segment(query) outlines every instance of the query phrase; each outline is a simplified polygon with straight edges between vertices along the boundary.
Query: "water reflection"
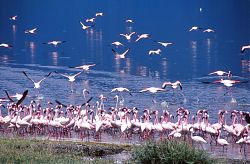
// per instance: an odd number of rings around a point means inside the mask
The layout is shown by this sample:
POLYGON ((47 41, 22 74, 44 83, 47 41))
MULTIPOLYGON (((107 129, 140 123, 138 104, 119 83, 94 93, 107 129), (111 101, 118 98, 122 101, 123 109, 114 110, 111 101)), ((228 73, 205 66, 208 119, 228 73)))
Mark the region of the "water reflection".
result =
POLYGON ((208 70, 210 68, 211 62, 211 40, 212 39, 208 38, 206 40, 206 50, 207 58, 208 70))
POLYGON ((163 78, 167 78, 168 70, 168 65, 167 58, 163 58, 162 61, 162 70, 163 78))
POLYGON ((31 63, 34 64, 35 63, 34 59, 36 52, 35 53, 36 49, 36 45, 35 42, 29 42, 29 45, 31 57, 31 63))
POLYGON ((137 74, 138 74, 143 77, 146 77, 147 75, 147 67, 145 66, 138 66, 137 69, 137 74))
POLYGON ((242 59, 241 62, 241 71, 244 76, 249 77, 250 77, 250 60, 246 59, 242 59))
POLYGON ((59 56, 57 51, 53 51, 55 52, 52 52, 52 57, 53 65, 56 66, 58 65, 58 58, 59 56))
POLYGON ((3 63, 7 63, 9 60, 9 56, 7 55, 0 55, 0 61, 3 63))
POLYGON ((13 41, 14 46, 16 41, 16 36, 17 26, 16 25, 12 25, 12 29, 13 41))
POLYGON ((192 62, 193 70, 192 77, 195 77, 197 74, 197 41, 191 41, 190 44, 191 53, 192 57, 192 62))

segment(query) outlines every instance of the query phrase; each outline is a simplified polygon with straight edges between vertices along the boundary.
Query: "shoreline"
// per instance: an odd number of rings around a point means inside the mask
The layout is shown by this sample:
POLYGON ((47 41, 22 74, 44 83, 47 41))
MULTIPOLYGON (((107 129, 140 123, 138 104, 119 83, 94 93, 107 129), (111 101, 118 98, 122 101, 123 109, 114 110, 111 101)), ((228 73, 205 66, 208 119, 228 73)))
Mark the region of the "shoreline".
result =
MULTIPOLYGON (((123 163, 127 161, 131 160, 131 154, 134 144, 104 142, 94 141, 96 142, 91 141, 69 140, 58 140, 52 139, 48 140, 44 139, 33 138, 11 137, 13 138, 0 137, 0 143, 2 144, 6 142, 10 142, 15 145, 16 149, 24 149, 23 151, 26 151, 26 149, 29 149, 30 145, 34 145, 42 151, 50 150, 54 155, 61 155, 65 154, 80 157, 81 160, 92 161, 98 161, 102 164, 102 160, 115 161, 119 163, 123 163)), ((250 163, 250 159, 240 159, 220 157, 207 152, 210 157, 220 161, 220 163, 236 163, 234 164, 243 163, 250 163)), ((235 157, 234 155, 230 157, 235 157)))

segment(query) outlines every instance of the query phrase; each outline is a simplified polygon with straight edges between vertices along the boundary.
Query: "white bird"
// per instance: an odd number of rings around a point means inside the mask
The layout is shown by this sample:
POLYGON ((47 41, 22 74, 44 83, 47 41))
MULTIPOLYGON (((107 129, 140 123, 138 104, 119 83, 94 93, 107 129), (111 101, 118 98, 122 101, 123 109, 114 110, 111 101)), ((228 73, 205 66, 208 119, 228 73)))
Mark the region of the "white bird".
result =
POLYGON ((69 79, 68 80, 71 82, 74 82, 76 77, 77 76, 82 73, 82 72, 83 71, 79 72, 73 75, 67 75, 56 72, 54 72, 60 74, 60 75, 65 77, 69 79))
POLYGON ((124 36, 127 40, 131 40, 132 35, 136 33, 137 32, 132 32, 129 34, 121 34, 119 35, 124 36))
POLYGON ((13 46, 9 44, 3 43, 2 44, 1 42, 0 47, 8 48, 12 48, 13 46))
POLYGON ((56 48, 58 44, 65 43, 67 41, 50 41, 46 43, 42 43, 45 44, 51 45, 49 44, 51 44, 55 46, 56 48))
POLYGON ((177 89, 175 88, 180 87, 181 91, 182 89, 182 85, 180 81, 174 81, 176 82, 171 83, 173 82, 165 82, 162 84, 162 88, 165 89, 167 85, 171 85, 172 88, 177 89))
POLYGON ((93 27, 93 24, 92 26, 88 26, 84 25, 80 20, 80 23, 82 27, 83 30, 85 30, 89 28, 93 27))
POLYGON ((230 72, 226 72, 224 71, 219 70, 214 72, 209 73, 209 75, 218 74, 216 75, 223 76, 224 74, 228 75, 229 73, 230 72))
POLYGON ((37 28, 33 28, 33 29, 23 31, 27 34, 36 34, 36 32, 37 28))
POLYGON ((115 55, 116 58, 119 58, 124 59, 126 54, 130 51, 130 48, 128 49, 124 52, 120 54, 113 49, 112 50, 112 51, 115 55))
POLYGON ((102 13, 97 13, 95 14, 96 18, 98 16, 104 16, 104 14, 102 13))
POLYGON ((13 16, 8 19, 13 20, 15 20, 13 21, 17 20, 17 17, 19 16, 16 15, 14 16, 13 16))
POLYGON ((192 126, 190 129, 191 133, 191 139, 196 142, 201 143, 207 143, 207 141, 203 138, 200 136, 195 136, 193 135, 194 131, 192 126))
POLYGON ((30 80, 34 83, 34 88, 36 88, 36 89, 40 88, 40 86, 41 82, 42 82, 48 77, 49 77, 52 72, 51 72, 45 76, 44 77, 44 78, 37 82, 36 82, 27 75, 25 71, 23 71, 23 74, 30 80))
POLYGON ((137 42, 142 39, 150 38, 150 34, 140 34, 142 35, 138 35, 138 38, 134 41, 137 42))
POLYGON ((131 95, 132 95, 129 89, 122 87, 116 87, 118 88, 114 88, 110 91, 113 92, 127 92, 131 95))
POLYGON ((94 22, 96 18, 90 18, 85 20, 87 21, 85 22, 90 22, 94 23, 94 22))
POLYGON ((150 50, 148 54, 151 55, 160 55, 161 51, 162 50, 158 49, 156 50, 150 50))
POLYGON ((220 138, 221 130, 217 131, 219 132, 217 139, 218 140, 216 140, 219 145, 223 146, 223 152, 224 150, 224 146, 225 146, 229 145, 228 141, 224 139, 222 139, 220 138))
POLYGON ((167 47, 168 45, 172 45, 174 43, 169 42, 165 42, 155 41, 156 42, 162 45, 162 46, 167 47))
POLYGON ((243 46, 242 45, 241 52, 241 53, 245 53, 243 52, 247 49, 250 49, 250 43, 249 45, 243 46))
POLYGON ((229 87, 234 86, 232 85, 238 83, 241 81, 235 80, 228 80, 220 79, 222 80, 214 81, 214 83, 219 83, 217 82, 221 83, 226 86, 229 87))
POLYGON ((128 19, 124 22, 129 23, 133 23, 135 22, 131 19, 128 19))
POLYGON ((188 30, 190 31, 188 32, 195 31, 203 28, 196 26, 194 26, 190 28, 192 29, 188 30))
POLYGON ((124 46, 121 42, 117 41, 113 42, 112 41, 111 45, 116 45, 116 47, 120 46, 124 46))
POLYGON ((212 32, 216 32, 212 29, 207 29, 202 32, 208 32, 208 33, 212 32))
POLYGON ((95 64, 87 64, 80 66, 72 67, 70 68, 83 69, 85 71, 89 70, 90 68, 91 67, 97 65, 95 64))
POLYGON ((139 93, 146 92, 155 93, 160 92, 164 92, 165 90, 161 88, 155 87, 149 87, 144 89, 138 92, 141 92, 139 93))

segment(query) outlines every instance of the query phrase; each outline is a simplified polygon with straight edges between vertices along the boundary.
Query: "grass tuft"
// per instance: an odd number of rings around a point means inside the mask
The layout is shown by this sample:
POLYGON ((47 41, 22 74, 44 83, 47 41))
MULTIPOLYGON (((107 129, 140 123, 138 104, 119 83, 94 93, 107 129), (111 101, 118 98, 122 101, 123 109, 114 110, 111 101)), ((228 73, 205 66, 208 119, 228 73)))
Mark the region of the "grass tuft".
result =
POLYGON ((207 164, 215 162, 213 161, 205 151, 199 150, 196 149, 189 145, 185 142, 164 140, 164 141, 158 143, 154 141, 148 141, 148 142, 144 144, 139 146, 135 146, 133 150, 132 151, 132 160, 136 163, 146 163, 150 164, 161 163, 165 163, 186 164, 207 164))

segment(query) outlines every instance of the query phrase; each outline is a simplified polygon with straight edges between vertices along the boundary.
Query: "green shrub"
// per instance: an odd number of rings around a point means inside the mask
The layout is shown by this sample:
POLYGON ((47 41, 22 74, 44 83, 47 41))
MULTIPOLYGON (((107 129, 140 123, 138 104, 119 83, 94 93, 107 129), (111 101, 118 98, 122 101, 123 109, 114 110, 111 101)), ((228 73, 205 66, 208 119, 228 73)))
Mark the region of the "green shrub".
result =
POLYGON ((173 141, 165 140, 163 141, 158 143, 154 141, 148 141, 148 142, 144 144, 139 146, 135 146, 133 150, 132 151, 132 159, 135 163, 154 164, 166 163, 183 164, 204 164, 213 163, 212 159, 210 159, 208 154, 201 150, 196 149, 184 142, 178 141, 173 141))

